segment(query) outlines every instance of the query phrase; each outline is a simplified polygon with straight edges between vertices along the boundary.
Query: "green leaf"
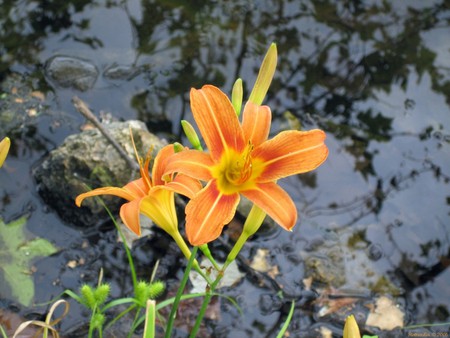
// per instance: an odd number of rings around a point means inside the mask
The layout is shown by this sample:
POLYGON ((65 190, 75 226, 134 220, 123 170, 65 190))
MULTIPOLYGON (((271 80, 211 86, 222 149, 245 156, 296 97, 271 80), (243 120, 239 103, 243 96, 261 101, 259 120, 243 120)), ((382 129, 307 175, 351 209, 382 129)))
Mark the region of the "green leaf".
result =
POLYGON ((47 240, 40 238, 35 238, 30 240, 27 238, 25 226, 27 219, 25 216, 6 225, 0 218, 0 260, 2 263, 0 267, 0 290, 9 290, 8 298, 17 301, 26 306, 30 306, 34 296, 34 284, 31 269, 32 261, 37 257, 43 257, 48 256, 57 252, 57 248, 47 240))

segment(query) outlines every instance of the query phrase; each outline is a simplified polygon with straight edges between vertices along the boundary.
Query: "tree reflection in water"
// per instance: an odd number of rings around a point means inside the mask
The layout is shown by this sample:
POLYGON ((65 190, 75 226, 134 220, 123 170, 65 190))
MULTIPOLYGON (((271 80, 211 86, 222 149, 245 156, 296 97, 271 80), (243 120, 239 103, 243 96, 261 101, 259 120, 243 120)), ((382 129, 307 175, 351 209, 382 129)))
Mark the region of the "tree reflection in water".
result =
MULTIPOLYGON (((45 61, 54 54, 83 56, 102 69, 112 64, 124 64, 140 69, 136 78, 116 80, 101 78, 88 94, 94 110, 110 109, 117 118, 138 118, 146 122, 153 131, 174 140, 180 139, 179 119, 191 119, 187 97, 190 88, 212 83, 229 92, 236 77, 243 77, 248 95, 260 60, 270 42, 275 41, 280 55, 278 70, 267 100, 275 116, 274 124, 280 130, 289 122, 285 116, 308 129, 317 126, 327 131, 331 153, 328 163, 317 172, 284 182, 296 198, 303 219, 291 238, 279 233, 277 239, 255 239, 254 245, 280 251, 290 240, 303 250, 317 228, 346 237, 362 230, 365 249, 377 244, 382 253, 374 265, 403 291, 400 295, 411 314, 411 322, 449 321, 450 310, 448 289, 450 248, 449 231, 450 125, 449 26, 450 9, 447 1, 419 2, 339 1, 238 1, 237 2, 192 1, 182 4, 164 1, 75 1, 64 3, 56 1, 4 1, 0 9, 1 42, 0 79, 5 79, 11 71, 28 75, 33 87, 49 94, 53 99, 45 103, 55 110, 72 111, 67 92, 46 82, 43 72, 45 61)), ((39 125, 39 118, 29 122, 35 131, 33 135, 17 132, 24 124, 0 132, 15 135, 16 146, 11 155, 33 166, 23 157, 34 142, 21 142, 22 137, 51 140, 35 149, 41 157, 73 129, 56 134, 39 125)), ((280 266, 285 283, 294 285, 293 279, 306 277, 291 272, 290 266, 280 266)), ((2 187, 3 201, 11 199, 12 187, 2 187)), ((261 330, 268 332, 279 323, 272 318, 261 330)), ((20 205, 40 203, 34 195, 20 205)), ((308 323, 305 319, 294 319, 293 326, 308 323)), ((254 314, 245 314, 257 322, 265 321, 254 314)), ((363 283, 365 276, 346 276, 363 283)), ((249 322, 245 329, 260 332, 249 322)), ((282 264, 281 258, 274 263, 282 264)))

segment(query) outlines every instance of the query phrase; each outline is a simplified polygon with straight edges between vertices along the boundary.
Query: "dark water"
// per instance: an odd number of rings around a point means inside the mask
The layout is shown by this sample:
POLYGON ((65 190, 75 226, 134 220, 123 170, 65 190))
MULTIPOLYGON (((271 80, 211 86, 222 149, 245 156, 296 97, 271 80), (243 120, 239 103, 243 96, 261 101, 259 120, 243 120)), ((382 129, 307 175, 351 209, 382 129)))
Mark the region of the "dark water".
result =
MULTIPOLYGON (((208 322, 206 332, 213 337, 274 337, 283 321, 290 299, 298 300, 290 330, 293 337, 314 336, 315 329, 322 324, 338 333, 343 323, 334 317, 320 315, 321 306, 311 302, 329 287, 363 294, 372 299, 381 294, 389 294, 405 312, 405 324, 450 322, 450 28, 450 3, 446 1, 340 1, 236 1, 232 3, 193 1, 2 1, 0 8, 0 78, 5 92, 12 73, 22 75, 22 87, 45 93, 45 101, 33 100, 13 106, 17 119, 0 127, 0 136, 9 135, 13 143, 6 165, 0 172, 0 209, 2 218, 9 222, 26 213, 29 217, 27 228, 31 233, 48 239, 62 249, 58 255, 36 262, 36 302, 47 302, 67 288, 77 289, 81 282, 95 282, 99 267, 104 267, 116 297, 129 290, 124 254, 111 229, 77 229, 61 221, 51 207, 44 204, 37 193, 30 171, 67 136, 78 132, 83 120, 71 103, 72 96, 77 95, 88 103, 97 116, 106 111, 118 120, 139 119, 146 122, 151 131, 170 140, 180 140, 180 118, 191 120, 188 98, 189 89, 211 82, 229 93, 236 77, 244 79, 247 97, 263 55, 271 42, 277 42, 279 57, 278 70, 266 100, 274 113, 273 134, 299 120, 304 129, 320 128, 326 131, 330 155, 325 164, 312 173, 280 181, 295 199, 301 218, 292 234, 275 229, 257 236, 243 251, 243 259, 251 259, 258 249, 268 250, 269 263, 279 268, 270 286, 261 287, 257 280, 249 275, 226 294, 236 297, 244 312, 242 316, 224 301, 220 308, 220 320, 208 322), (46 72, 49 61, 57 55, 80 58, 95 66, 99 74, 92 87, 82 91, 51 80, 46 72), (321 270, 326 281, 306 293, 302 280, 321 270), (82 258, 88 263, 74 269, 67 267, 67 262, 82 258), (109 76, 107 71, 117 67, 126 70, 125 75, 109 76), (285 295, 281 300, 276 294, 280 289, 285 295)), ((161 233, 155 239, 145 241, 135 249, 141 276, 146 277, 157 258, 170 257, 173 248, 161 233)), ((60 328, 66 334, 86 323, 78 307, 74 305, 60 328)), ((28 317, 46 310, 41 308, 26 309, 18 305, 17 310, 28 317)), ((168 272, 175 286, 183 268, 180 264, 168 272)), ((0 290, 0 296, 6 305, 11 302, 6 291, 0 290)), ((222 244, 214 247, 221 256, 222 244)))

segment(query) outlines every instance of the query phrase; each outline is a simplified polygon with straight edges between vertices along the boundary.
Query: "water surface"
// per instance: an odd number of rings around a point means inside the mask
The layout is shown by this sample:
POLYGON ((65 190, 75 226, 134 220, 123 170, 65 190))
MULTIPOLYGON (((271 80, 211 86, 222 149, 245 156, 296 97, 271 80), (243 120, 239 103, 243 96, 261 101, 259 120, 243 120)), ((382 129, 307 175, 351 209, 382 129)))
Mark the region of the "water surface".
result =
MULTIPOLYGON (((225 293, 236 297, 245 314, 241 315, 231 306, 221 301, 220 321, 209 321, 205 333, 215 337, 273 337, 286 315, 286 305, 292 298, 298 302, 290 329, 292 336, 308 336, 322 324, 339 333, 343 322, 319 314, 320 307, 312 301, 330 287, 364 294, 371 298, 384 294, 389 294, 406 313, 405 324, 448 322, 450 318, 450 224, 449 220, 450 142, 450 9, 447 1, 366 1, 267 1, 222 3, 218 2, 134 1, 99 1, 41 2, 27 1, 5 1, 0 8, 1 41, 0 74, 4 93, 11 95, 10 74, 21 74, 24 88, 45 93, 44 101, 30 101, 37 114, 29 114, 30 106, 16 105, 17 120, 2 124, 0 137, 7 135, 14 141, 6 165, 0 172, 0 207, 2 218, 9 222, 27 213, 29 233, 49 239, 62 250, 59 254, 35 263, 36 302, 47 302, 67 288, 77 289, 82 282, 95 282, 99 267, 103 267, 117 297, 129 291, 129 281, 124 280, 127 268, 123 252, 111 227, 84 230, 62 221, 37 193, 30 170, 69 135, 77 133, 84 121, 71 104, 72 95, 77 95, 88 103, 97 116, 106 111, 118 120, 139 119, 145 122, 151 131, 171 141, 182 140, 179 122, 182 118, 192 121, 188 98, 189 89, 211 83, 229 93, 235 78, 242 77, 247 97, 263 55, 271 42, 277 42, 279 57, 278 70, 265 103, 271 106, 274 117, 272 134, 300 123, 303 129, 321 128, 326 131, 330 155, 326 163, 314 172, 279 181, 296 201, 300 217, 292 234, 277 228, 265 231, 248 243, 241 257, 251 260, 258 249, 268 250, 270 264, 278 267, 278 273, 271 277, 278 288, 262 287, 250 276, 225 293), (54 82, 45 71, 49 61, 56 56, 79 58, 96 67, 98 75, 92 87, 83 91, 54 82), (312 296, 305 293, 303 280, 315 274, 310 262, 324 267, 331 279, 314 284, 312 296), (68 261, 82 258, 89 263, 74 269, 67 266, 68 261), (119 76, 109 76, 112 68, 126 70, 119 76), (284 298, 275 296, 278 290, 283 290, 284 298)), ((144 278, 156 259, 176 250, 161 233, 156 238, 144 240, 135 250, 144 278)), ((71 313, 62 323, 61 330, 67 334, 84 323, 79 310, 74 304, 71 313)), ((175 286, 183 267, 183 260, 177 259, 177 267, 168 273, 175 286)), ((20 314, 39 313, 42 309, 26 309, 18 306, 20 314)), ((6 304, 12 300, 0 289, 0 296, 6 304)), ((223 245, 215 246, 220 257, 223 245)))

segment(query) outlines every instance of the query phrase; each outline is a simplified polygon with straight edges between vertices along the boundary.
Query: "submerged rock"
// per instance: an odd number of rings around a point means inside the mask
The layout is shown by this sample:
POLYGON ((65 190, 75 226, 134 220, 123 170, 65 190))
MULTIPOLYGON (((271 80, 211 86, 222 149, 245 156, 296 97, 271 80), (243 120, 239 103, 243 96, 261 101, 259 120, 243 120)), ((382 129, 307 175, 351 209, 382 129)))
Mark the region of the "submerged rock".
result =
POLYGON ((142 70, 138 67, 127 65, 118 65, 114 64, 109 67, 104 71, 103 76, 108 79, 113 80, 126 80, 128 81, 132 79, 136 76, 140 74, 142 70))
POLYGON ((93 87, 99 74, 97 67, 88 61, 78 58, 67 56, 55 56, 47 61, 45 68, 45 74, 52 82, 58 86, 66 88, 74 88, 81 91, 85 91, 93 87))
MULTIPOLYGON (((49 111, 49 107, 45 105, 45 94, 35 89, 36 84, 25 76, 18 73, 8 73, 0 84, 0 134, 2 138, 6 135, 11 136, 13 134, 16 141, 22 137, 23 131, 28 129, 35 125, 37 117, 43 113, 53 114, 49 111), (23 130, 18 134, 16 130, 23 130)), ((25 138, 23 141, 26 142, 25 138)))
MULTIPOLYGON (((68 136, 61 146, 51 152, 33 172, 34 177, 38 185, 38 190, 43 199, 57 212, 63 220, 78 226, 91 226, 108 217, 101 204, 97 203, 95 198, 86 199, 80 209, 75 204, 75 197, 79 194, 98 187, 111 186, 121 187, 137 175, 115 149, 97 129, 88 129, 79 134, 68 136)), ((135 158, 134 152, 130 138, 129 127, 131 126, 137 150, 144 157, 148 150, 153 148, 153 157, 160 148, 166 143, 149 132, 144 123, 137 121, 128 121, 126 122, 114 122, 104 125, 111 135, 125 150, 131 158, 135 158)), ((119 207, 125 200, 111 196, 102 197, 110 210, 117 211, 119 207)))

